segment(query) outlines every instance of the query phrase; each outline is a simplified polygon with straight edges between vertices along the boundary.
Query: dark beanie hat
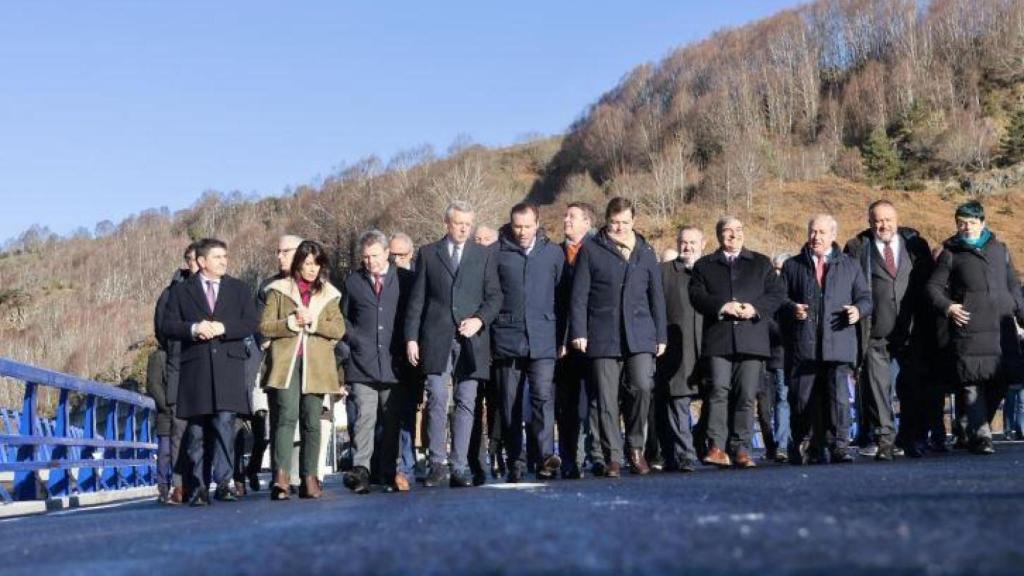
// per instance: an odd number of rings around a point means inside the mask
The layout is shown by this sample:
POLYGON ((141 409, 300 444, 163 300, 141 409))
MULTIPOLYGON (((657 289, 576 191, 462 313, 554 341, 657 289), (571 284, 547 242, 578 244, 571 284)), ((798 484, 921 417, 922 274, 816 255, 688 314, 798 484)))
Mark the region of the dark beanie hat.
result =
POLYGON ((969 201, 957 207, 955 214, 955 217, 966 218, 977 218, 983 221, 985 220, 985 215, 984 208, 980 202, 976 201, 969 201))

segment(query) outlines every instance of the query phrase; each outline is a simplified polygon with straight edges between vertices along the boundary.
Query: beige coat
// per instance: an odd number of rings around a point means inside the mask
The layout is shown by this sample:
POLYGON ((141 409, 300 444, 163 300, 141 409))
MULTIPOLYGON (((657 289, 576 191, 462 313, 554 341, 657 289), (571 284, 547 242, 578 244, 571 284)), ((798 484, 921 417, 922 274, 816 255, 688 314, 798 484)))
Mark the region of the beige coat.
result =
POLYGON ((263 386, 267 388, 287 389, 296 366, 297 352, 302 342, 304 352, 302 358, 303 365, 302 392, 312 394, 336 394, 340 392, 338 371, 334 353, 335 344, 344 335, 345 327, 340 308, 340 292, 330 284, 325 282, 322 290, 312 296, 308 308, 315 320, 311 325, 303 328, 296 322, 295 312, 302 305, 297 284, 289 277, 272 282, 267 288, 267 303, 261 318, 260 331, 263 337, 270 342, 270 370, 264 375, 263 386))

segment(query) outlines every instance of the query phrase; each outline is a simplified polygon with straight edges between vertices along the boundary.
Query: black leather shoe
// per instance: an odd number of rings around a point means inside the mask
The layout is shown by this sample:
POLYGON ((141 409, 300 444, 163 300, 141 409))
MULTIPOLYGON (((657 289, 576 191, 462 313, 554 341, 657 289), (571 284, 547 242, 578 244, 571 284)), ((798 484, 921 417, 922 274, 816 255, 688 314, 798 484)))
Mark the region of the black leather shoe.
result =
POLYGON ((696 463, 691 460, 683 460, 677 464, 677 471, 683 473, 690 473, 696 471, 696 463))
POLYGON ((836 448, 829 451, 829 461, 834 464, 843 463, 852 463, 854 460, 853 456, 849 454, 848 450, 844 448, 836 448))
POLYGON ((519 483, 522 479, 525 473, 525 466, 519 462, 512 462, 509 468, 506 478, 506 483, 519 483))
POLYGON ((214 495, 214 499, 223 502, 236 502, 237 498, 233 491, 226 485, 218 485, 215 491, 214 495))
POLYGON ((370 492, 369 472, 365 467, 357 466, 350 471, 343 473, 343 484, 353 492, 357 494, 366 494, 370 492))
POLYGON ((487 484, 487 478, 486 474, 482 471, 473 472, 472 477, 472 482, 473 486, 481 486, 487 484))
POLYGON ((591 471, 592 475, 596 477, 604 477, 607 473, 607 467, 604 462, 595 462, 592 466, 591 471))
POLYGON ((892 461, 894 458, 894 448, 890 445, 886 446, 879 446, 874 458, 879 461, 892 461))
POLYGON ((189 500, 189 507, 204 507, 210 505, 209 493, 208 489, 204 487, 195 490, 189 500))
POLYGON ((925 455, 926 449, 923 443, 917 443, 913 443, 905 449, 905 456, 912 458, 920 458, 925 455))
POLYGON ((995 453, 994 446, 991 438, 982 437, 976 439, 972 444, 970 451, 975 454, 982 455, 990 455, 995 453))
POLYGON ((248 484, 251 491, 256 492, 261 489, 261 485, 258 473, 254 472, 247 473, 248 484))
POLYGON ((562 479, 580 479, 583 477, 583 473, 580 467, 574 465, 566 469, 562 469, 561 475, 562 479))
POLYGON ((474 486, 472 475, 467 471, 453 471, 450 476, 450 487, 455 488, 465 488, 474 486))
POLYGON ((447 467, 442 464, 435 465, 431 465, 429 473, 423 482, 424 487, 437 487, 443 485, 448 478, 447 467))

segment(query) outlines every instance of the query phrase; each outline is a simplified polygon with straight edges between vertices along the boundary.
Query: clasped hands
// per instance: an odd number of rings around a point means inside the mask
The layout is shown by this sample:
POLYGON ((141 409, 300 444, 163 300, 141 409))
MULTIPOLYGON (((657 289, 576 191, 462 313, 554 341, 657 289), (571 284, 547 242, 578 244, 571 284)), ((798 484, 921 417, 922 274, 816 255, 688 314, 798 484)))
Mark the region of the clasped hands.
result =
POLYGON ((730 301, 723 306, 720 312, 723 316, 732 317, 743 320, 748 320, 757 316, 757 309, 751 304, 734 301, 730 301))
POLYGON ((225 326, 221 322, 209 320, 203 320, 196 325, 195 330, 195 335, 198 340, 203 341, 211 340, 224 334, 225 332, 225 326))
MULTIPOLYGON (((852 325, 857 323, 860 318, 860 310, 855 306, 851 305, 847 305, 842 307, 845 314, 848 324, 852 325)), ((794 318, 799 321, 802 321, 807 319, 809 315, 809 305, 798 303, 794 305, 794 318)))

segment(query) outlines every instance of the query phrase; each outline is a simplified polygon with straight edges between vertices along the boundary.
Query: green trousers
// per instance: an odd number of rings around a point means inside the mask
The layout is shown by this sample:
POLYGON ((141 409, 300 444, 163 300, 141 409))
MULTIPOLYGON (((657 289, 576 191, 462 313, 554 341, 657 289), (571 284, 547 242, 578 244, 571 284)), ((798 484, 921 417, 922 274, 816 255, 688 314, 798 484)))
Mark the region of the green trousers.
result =
POLYGON ((277 411, 273 439, 273 454, 275 466, 280 470, 289 471, 291 466, 296 424, 300 424, 299 471, 300 477, 316 476, 318 472, 318 460, 321 431, 321 417, 323 405, 323 394, 302 394, 302 374, 301 363, 296 364, 288 389, 272 389, 271 409, 277 411))

